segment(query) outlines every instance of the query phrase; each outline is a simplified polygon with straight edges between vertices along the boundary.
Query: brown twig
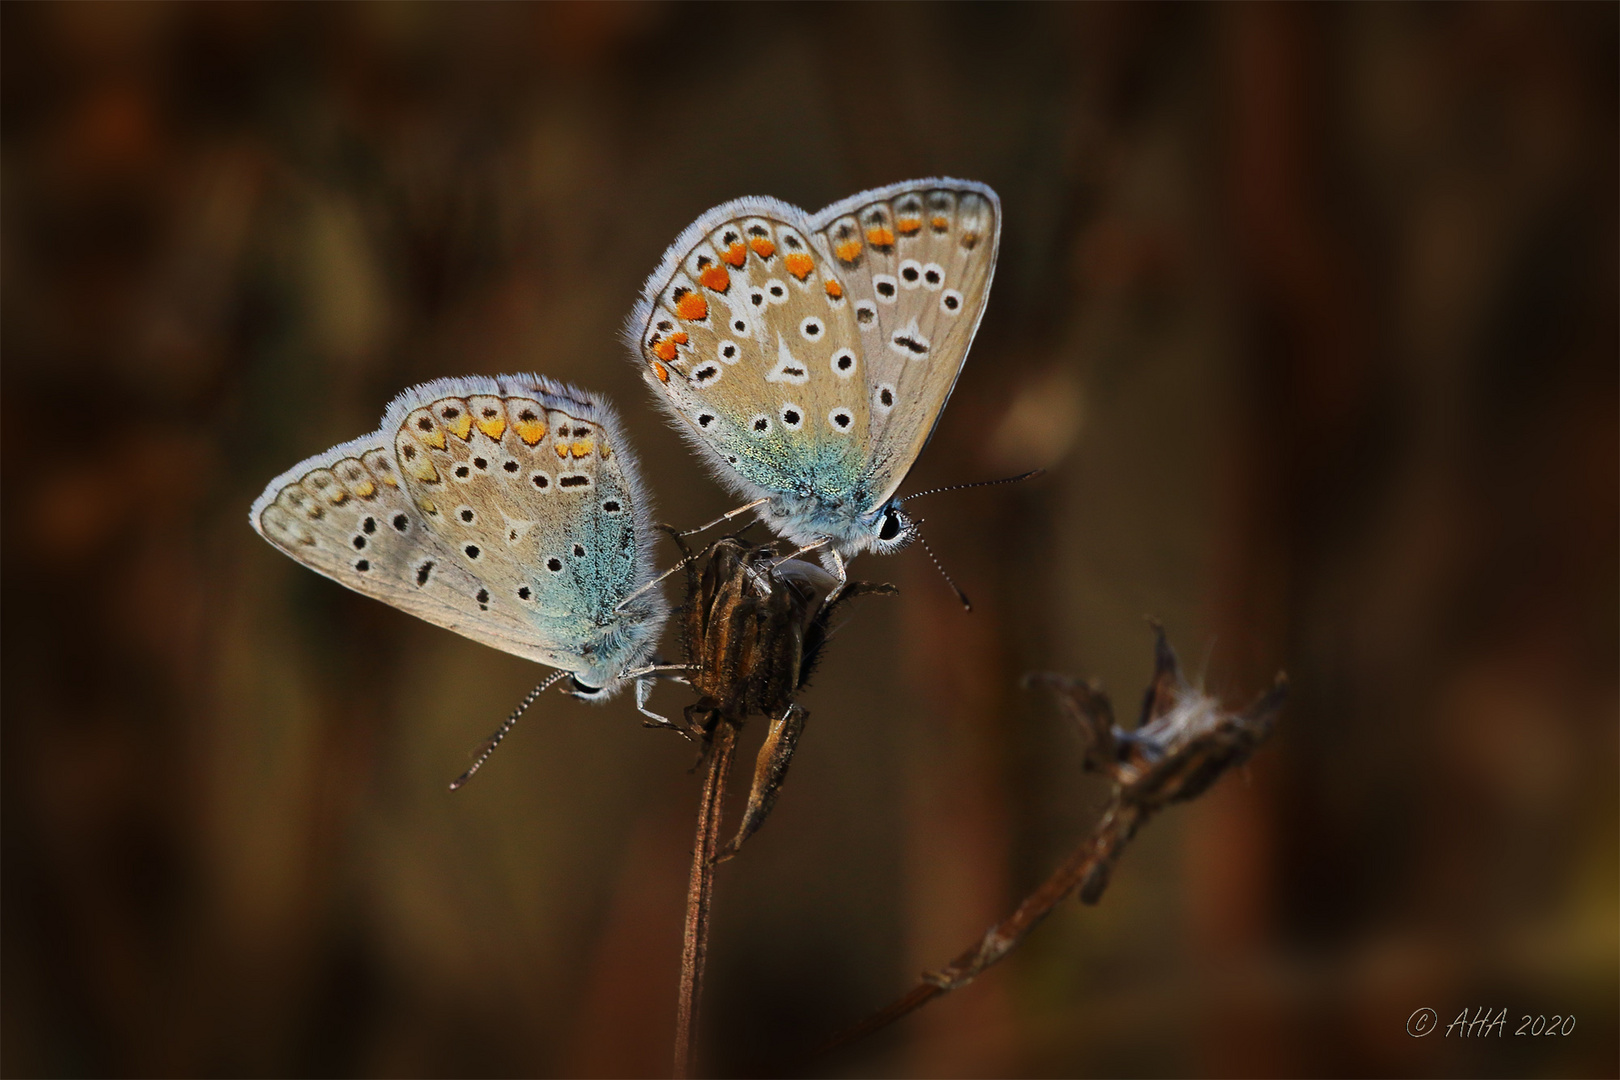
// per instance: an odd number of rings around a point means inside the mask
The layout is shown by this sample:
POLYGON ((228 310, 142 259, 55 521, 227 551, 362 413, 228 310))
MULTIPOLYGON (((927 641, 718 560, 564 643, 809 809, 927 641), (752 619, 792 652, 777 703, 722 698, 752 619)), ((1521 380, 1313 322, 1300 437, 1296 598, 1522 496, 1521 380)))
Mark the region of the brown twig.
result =
POLYGON ((915 988, 882 1009, 823 1043, 811 1056, 817 1059, 865 1038, 944 994, 962 987, 1013 951, 1063 900, 1077 891, 1083 903, 1095 904, 1105 890, 1113 867, 1136 832, 1152 815, 1171 803, 1196 798, 1226 770, 1244 761, 1269 734, 1286 695, 1286 679, 1281 674, 1272 688, 1241 714, 1224 712, 1218 701, 1187 685, 1161 628, 1156 625, 1156 673, 1145 696, 1141 720, 1133 732, 1115 727, 1111 702, 1097 686, 1055 675, 1033 675, 1025 682, 1052 687, 1087 739, 1084 768, 1110 776, 1114 785, 1109 805, 1087 839, 1010 915, 942 969, 924 974, 915 988))
POLYGON ((722 821, 723 796, 734 756, 738 727, 722 718, 716 726, 708 756, 708 766, 701 797, 690 873, 683 944, 681 976, 677 1008, 677 1027, 674 1051, 673 1075, 679 1080, 692 1076, 695 1067, 697 1026, 708 939, 710 906, 715 865, 722 821))

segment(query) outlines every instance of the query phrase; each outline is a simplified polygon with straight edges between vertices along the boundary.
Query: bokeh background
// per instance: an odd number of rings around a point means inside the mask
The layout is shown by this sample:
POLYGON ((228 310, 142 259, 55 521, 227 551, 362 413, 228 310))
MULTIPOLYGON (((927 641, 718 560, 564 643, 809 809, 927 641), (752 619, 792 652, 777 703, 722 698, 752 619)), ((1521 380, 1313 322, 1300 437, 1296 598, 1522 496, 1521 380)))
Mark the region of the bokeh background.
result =
POLYGON ((828 1067, 863 1075, 1614 1075, 1620 1010, 1617 761, 1617 440, 1617 9, 1613 4, 1269 6, 73 5, 0 8, 3 412, 3 1071, 8 1075, 656 1075, 668 1067, 686 863, 699 783, 687 747, 640 726, 631 706, 543 699, 474 784, 452 798, 444 786, 540 671, 354 595, 296 566, 249 531, 245 509, 267 479, 299 459, 372 428, 392 393, 433 376, 537 369, 618 401, 665 519, 691 526, 730 505, 654 409, 617 335, 643 279, 680 229, 713 203, 766 192, 812 209, 866 187, 933 173, 987 180, 1005 200, 1002 263, 971 361, 908 489, 1049 468, 1039 481, 919 502, 933 547, 978 605, 964 615, 919 550, 854 566, 904 593, 862 603, 805 695, 811 724, 774 819, 720 875, 706 1037, 716 1073, 750 1073, 865 1015, 975 939, 1081 838, 1104 797, 1052 703, 1016 686, 1032 668, 1100 677, 1128 713, 1151 668, 1145 615, 1157 616, 1210 689, 1240 705, 1286 668, 1296 690, 1279 732, 1246 771, 1146 829, 1099 908, 1065 907, 1005 966, 828 1067), (1408 1036, 1408 1015, 1506 1009, 1506 1037, 1408 1036), (1576 1016, 1571 1036, 1513 1037, 1521 1015, 1576 1016))

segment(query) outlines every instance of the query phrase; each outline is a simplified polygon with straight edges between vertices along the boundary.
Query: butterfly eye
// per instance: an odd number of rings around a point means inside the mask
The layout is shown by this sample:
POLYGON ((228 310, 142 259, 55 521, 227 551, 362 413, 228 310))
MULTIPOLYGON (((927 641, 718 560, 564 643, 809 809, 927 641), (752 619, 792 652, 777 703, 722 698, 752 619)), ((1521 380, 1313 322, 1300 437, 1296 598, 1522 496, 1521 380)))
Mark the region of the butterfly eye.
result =
POLYGON ((891 509, 886 513, 878 535, 880 540, 887 541, 893 540, 901 532, 901 523, 897 514, 891 509))

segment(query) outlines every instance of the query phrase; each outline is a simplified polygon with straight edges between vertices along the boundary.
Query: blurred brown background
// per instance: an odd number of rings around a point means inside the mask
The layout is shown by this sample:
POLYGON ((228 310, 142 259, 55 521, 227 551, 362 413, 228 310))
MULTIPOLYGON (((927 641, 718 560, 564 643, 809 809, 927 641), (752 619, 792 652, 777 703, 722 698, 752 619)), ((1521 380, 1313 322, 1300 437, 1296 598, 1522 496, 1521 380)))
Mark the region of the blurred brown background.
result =
POLYGON ((1101 677, 1129 712, 1151 666, 1144 614, 1163 618, 1190 668, 1238 704, 1286 667, 1296 691, 1278 735, 1247 771, 1145 831, 1098 909, 1065 908, 1003 967, 837 1065, 863 1075, 1614 1075, 1617 1065, 1617 515, 1617 10, 1614 5, 1036 6, 5 5, 3 18, 3 1071, 8 1075, 641 1075, 666 1069, 696 778, 685 746, 640 726, 631 706, 543 699, 471 788, 451 798, 443 786, 541 671, 353 595, 285 559, 248 530, 246 506, 275 472, 373 426, 393 392, 431 376, 533 369, 604 392, 620 404, 665 518, 690 526, 731 505, 655 412, 617 336, 643 278, 681 227, 720 200, 769 193, 812 209, 866 187, 936 173, 987 180, 1005 201, 1002 264, 972 359, 908 490, 1049 466, 1040 481, 919 502, 931 544, 978 604, 964 616, 919 550, 856 563, 857 575, 901 584, 901 599, 865 601, 806 695, 812 722, 773 821, 720 876, 707 1030, 717 1072, 743 1073, 854 1020, 975 939, 1079 839, 1102 798, 1053 706, 1015 685, 1036 667, 1101 677), (1506 1008, 1506 1038, 1409 1037, 1409 1014, 1506 1008), (1576 1016, 1570 1037, 1513 1037, 1523 1014, 1576 1016))

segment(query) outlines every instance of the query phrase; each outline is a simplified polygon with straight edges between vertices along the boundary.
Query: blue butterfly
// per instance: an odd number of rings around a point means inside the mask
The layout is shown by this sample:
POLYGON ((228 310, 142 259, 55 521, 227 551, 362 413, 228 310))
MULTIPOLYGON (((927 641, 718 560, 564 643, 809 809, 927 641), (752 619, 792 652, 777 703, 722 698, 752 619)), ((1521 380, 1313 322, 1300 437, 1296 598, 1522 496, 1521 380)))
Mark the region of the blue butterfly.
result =
POLYGON ((496 649, 561 669, 524 702, 566 675, 576 697, 603 701, 635 681, 639 709, 660 722, 645 706, 652 684, 652 654, 670 607, 653 580, 651 506, 615 414, 601 398, 539 375, 441 379, 405 390, 389 405, 378 431, 310 458, 272 480, 250 511, 251 526, 286 555, 346 586, 496 649))
POLYGON ((972 343, 993 278, 1001 226, 1000 201, 991 188, 971 181, 926 178, 853 195, 813 215, 775 199, 759 197, 731 201, 706 213, 682 233, 649 279, 627 329, 645 378, 720 479, 750 502, 727 517, 753 508, 776 533, 805 550, 821 547, 841 578, 844 560, 864 551, 894 552, 916 534, 895 493, 934 430, 972 343))

